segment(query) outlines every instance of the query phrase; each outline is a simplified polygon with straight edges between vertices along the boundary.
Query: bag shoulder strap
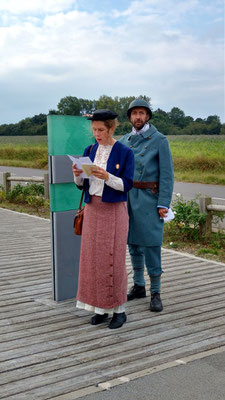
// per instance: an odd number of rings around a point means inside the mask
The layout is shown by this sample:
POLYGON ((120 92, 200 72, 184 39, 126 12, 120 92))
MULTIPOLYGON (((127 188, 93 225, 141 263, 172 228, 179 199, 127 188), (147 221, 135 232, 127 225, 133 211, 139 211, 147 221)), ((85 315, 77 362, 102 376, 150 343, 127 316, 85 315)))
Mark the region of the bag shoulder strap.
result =
MULTIPOLYGON (((81 210, 82 206, 81 208, 82 204, 85 190, 83 187, 81 197, 79 205, 79 210, 81 210)), ((89 156, 91 152, 93 147, 93 144, 92 144, 89 150, 89 156)))

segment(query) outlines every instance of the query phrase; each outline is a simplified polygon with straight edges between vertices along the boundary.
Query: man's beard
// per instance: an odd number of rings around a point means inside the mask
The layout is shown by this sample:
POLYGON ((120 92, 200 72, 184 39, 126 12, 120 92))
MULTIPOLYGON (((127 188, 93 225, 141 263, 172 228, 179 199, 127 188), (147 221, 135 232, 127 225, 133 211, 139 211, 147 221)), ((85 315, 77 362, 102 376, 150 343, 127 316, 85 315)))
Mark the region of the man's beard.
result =
POLYGON ((139 131, 140 130, 145 126, 146 122, 143 123, 142 121, 141 125, 136 126, 136 123, 133 125, 135 129, 139 131))

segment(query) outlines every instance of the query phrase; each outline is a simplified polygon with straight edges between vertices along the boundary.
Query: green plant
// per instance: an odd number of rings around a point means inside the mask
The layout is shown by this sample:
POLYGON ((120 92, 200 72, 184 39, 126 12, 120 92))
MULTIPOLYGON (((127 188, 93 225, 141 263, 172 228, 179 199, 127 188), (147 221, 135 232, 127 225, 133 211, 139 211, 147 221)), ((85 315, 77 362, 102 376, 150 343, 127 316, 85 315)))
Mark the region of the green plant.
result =
POLYGON ((193 240, 195 241, 199 239, 199 235, 201 230, 201 224, 205 221, 206 215, 205 213, 200 213, 198 204, 196 200, 185 201, 181 195, 177 194, 175 199, 172 203, 172 208, 175 215, 174 219, 170 222, 172 229, 175 228, 178 232, 184 239, 193 240))
POLYGON ((44 186, 40 184, 31 183, 23 187, 23 191, 24 197, 26 197, 32 195, 44 195, 44 186))
POLYGON ((218 251, 216 250, 211 249, 207 248, 202 248, 204 249, 200 249, 197 254, 200 255, 210 254, 214 255, 218 255, 218 251))
POLYGON ((6 194, 2 186, 0 186, 0 203, 4 201, 5 201, 6 195, 6 194))
POLYGON ((39 210, 44 206, 45 202, 44 198, 40 196, 30 195, 29 195, 26 200, 27 204, 35 209, 38 214, 39 214, 39 210))
POLYGON ((24 198, 23 193, 23 186, 20 184, 16 184, 11 191, 7 192, 6 196, 6 200, 10 201, 8 202, 13 202, 18 203, 23 202, 24 198))

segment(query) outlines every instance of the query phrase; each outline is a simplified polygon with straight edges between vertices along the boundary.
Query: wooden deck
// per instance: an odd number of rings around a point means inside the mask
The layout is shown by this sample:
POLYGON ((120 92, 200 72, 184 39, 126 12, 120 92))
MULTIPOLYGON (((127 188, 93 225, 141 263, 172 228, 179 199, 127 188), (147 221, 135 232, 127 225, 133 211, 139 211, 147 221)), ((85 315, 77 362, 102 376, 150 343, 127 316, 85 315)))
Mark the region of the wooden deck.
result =
MULTIPOLYGON (((76 309, 74 300, 56 303, 51 299, 51 265, 50 242, 50 225, 49 221, 0 209, 0 271, 1 275, 0 288, 0 399, 31 400, 42 399, 71 400, 106 387, 108 381, 120 383, 173 362, 182 363, 185 358, 210 350, 221 351, 225 343, 225 264, 213 262, 163 249, 163 267, 165 272, 163 276, 162 295, 164 306, 163 312, 158 314, 149 311, 149 298, 132 301, 127 306, 128 321, 122 328, 114 331, 107 328, 107 323, 97 327, 89 325, 90 313, 76 309)), ((129 257, 127 254, 127 267, 131 270, 129 257)), ((129 273, 129 284, 133 280, 129 273)))

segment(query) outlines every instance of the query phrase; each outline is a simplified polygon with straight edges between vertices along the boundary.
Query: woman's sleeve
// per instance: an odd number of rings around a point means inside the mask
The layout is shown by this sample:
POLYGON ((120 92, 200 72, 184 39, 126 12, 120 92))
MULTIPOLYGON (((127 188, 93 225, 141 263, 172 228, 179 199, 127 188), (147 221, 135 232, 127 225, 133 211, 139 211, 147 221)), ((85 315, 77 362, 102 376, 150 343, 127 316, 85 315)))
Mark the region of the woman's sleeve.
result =
POLYGON ((128 192, 133 186, 134 167, 134 158, 133 151, 129 149, 128 149, 125 160, 123 172, 121 177, 123 181, 124 188, 124 192, 128 192))
POLYGON ((79 176, 77 178, 74 174, 74 181, 77 186, 83 186, 84 179, 79 176))
POLYGON ((120 177, 116 177, 116 176, 109 173, 108 172, 109 176, 109 178, 106 182, 105 180, 106 185, 107 185, 116 190, 124 192, 124 186, 123 181, 120 177))

